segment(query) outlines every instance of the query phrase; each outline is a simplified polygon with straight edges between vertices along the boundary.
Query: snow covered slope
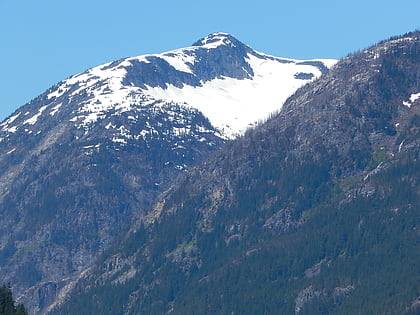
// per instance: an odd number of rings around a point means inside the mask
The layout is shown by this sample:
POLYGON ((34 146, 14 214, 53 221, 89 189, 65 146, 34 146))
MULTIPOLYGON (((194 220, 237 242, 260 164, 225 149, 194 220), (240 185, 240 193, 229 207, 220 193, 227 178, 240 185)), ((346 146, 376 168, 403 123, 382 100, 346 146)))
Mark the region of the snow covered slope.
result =
POLYGON ((175 103, 180 106, 199 110, 206 116, 222 138, 230 139, 244 132, 248 127, 265 118, 272 112, 280 109, 283 103, 297 88, 319 76, 337 61, 332 59, 298 60, 279 58, 257 52, 228 34, 222 33, 214 33, 197 42, 193 46, 164 53, 127 58, 96 67, 66 79, 50 89, 44 96, 45 100, 40 108, 23 108, 0 125, 2 131, 13 133, 20 129, 29 133, 38 132, 33 128, 39 120, 46 116, 58 116, 61 111, 67 111, 66 119, 73 121, 81 128, 88 130, 99 119, 103 118, 110 112, 116 115, 141 107, 161 108, 162 104, 175 103))

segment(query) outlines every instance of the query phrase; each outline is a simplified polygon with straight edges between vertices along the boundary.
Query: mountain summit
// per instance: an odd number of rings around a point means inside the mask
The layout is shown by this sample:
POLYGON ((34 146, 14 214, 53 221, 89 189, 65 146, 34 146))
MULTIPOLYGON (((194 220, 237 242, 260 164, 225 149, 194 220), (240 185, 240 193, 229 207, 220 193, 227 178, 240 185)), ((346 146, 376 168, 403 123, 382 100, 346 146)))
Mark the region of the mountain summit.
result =
POLYGON ((142 110, 153 102, 153 108, 158 108, 164 102, 174 102, 183 107, 197 109, 207 117, 223 138, 233 138, 258 121, 264 119, 272 112, 280 109, 284 100, 299 87, 317 77, 335 63, 335 60, 298 60, 279 58, 260 53, 243 44, 232 36, 224 33, 214 33, 197 42, 193 46, 164 53, 126 58, 93 68, 64 80, 51 88, 37 99, 20 109, 2 125, 2 131, 14 133, 19 130, 35 131, 33 127, 42 116, 54 120, 71 119, 78 126, 86 129, 100 118, 107 116, 111 111, 115 116, 131 110, 135 107, 142 110))
POLYGON ((207 48, 221 46, 219 45, 224 45, 233 47, 242 46, 248 47, 239 41, 234 37, 231 35, 227 33, 219 32, 215 32, 195 42, 192 46, 203 46, 207 48))
POLYGON ((163 53, 126 58, 95 67, 59 82, 44 93, 19 109, 0 124, 0 245, 0 280, 13 283, 16 296, 34 313, 40 313, 71 289, 83 271, 97 259, 132 222, 144 218, 159 193, 169 188, 176 177, 249 127, 281 107, 284 100, 299 87, 325 72, 335 61, 325 60, 300 61, 269 56, 255 51, 227 34, 215 33, 199 41, 200 45, 192 46, 163 53))

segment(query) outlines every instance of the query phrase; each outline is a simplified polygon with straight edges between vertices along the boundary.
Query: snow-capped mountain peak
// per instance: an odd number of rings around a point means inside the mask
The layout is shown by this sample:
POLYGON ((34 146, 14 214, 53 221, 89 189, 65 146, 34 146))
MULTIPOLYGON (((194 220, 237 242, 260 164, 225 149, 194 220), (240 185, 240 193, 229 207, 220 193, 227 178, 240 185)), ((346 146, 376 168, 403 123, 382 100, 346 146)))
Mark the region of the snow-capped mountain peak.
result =
POLYGON ((227 33, 220 32, 216 32, 216 33, 209 34, 209 35, 199 40, 192 45, 195 46, 200 46, 207 49, 216 48, 223 45, 226 46, 235 47, 238 45, 236 44, 244 45, 231 35, 227 33))
POLYGON ((3 131, 11 133, 24 130, 29 133, 35 132, 37 122, 45 117, 51 117, 55 119, 67 119, 87 131, 97 121, 111 115, 120 115, 125 112, 133 111, 143 111, 152 103, 154 107, 175 102, 178 106, 201 111, 223 138, 234 138, 258 121, 264 119, 272 112, 280 109, 283 103, 297 88, 319 76, 335 63, 335 60, 298 60, 273 57, 256 51, 239 41, 230 34, 218 32, 209 35, 190 46, 159 54, 145 55, 123 59, 98 66, 64 80, 48 90, 41 98, 45 99, 37 108, 28 103, 0 126, 3 131))

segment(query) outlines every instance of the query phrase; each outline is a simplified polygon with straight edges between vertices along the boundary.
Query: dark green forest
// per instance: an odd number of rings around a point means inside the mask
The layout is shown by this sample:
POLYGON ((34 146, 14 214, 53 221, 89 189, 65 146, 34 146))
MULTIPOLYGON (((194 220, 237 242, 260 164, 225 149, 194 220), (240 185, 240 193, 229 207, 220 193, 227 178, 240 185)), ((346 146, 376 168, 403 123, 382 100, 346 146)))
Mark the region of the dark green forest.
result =
POLYGON ((9 286, 4 285, 0 287, 0 315, 26 315, 28 314, 25 308, 22 304, 16 305, 14 300, 12 294, 10 286, 9 286))
MULTIPOLYGON (((168 310, 166 301, 172 301, 173 314, 293 314, 298 306, 297 297, 307 291, 299 314, 416 314, 409 307, 418 295, 420 253, 418 249, 419 231, 419 203, 418 184, 420 165, 417 157, 407 153, 397 157, 390 168, 372 177, 369 181, 372 193, 358 196, 346 202, 345 195, 356 188, 355 179, 348 178, 336 183, 326 181, 321 192, 317 192, 319 202, 305 206, 301 218, 305 217, 305 223, 301 228, 278 234, 264 231, 262 224, 270 214, 252 211, 246 212, 228 208, 213 224, 216 228, 209 231, 196 226, 201 218, 191 212, 170 216, 159 224, 159 231, 165 231, 165 235, 151 235, 142 228, 127 240, 122 250, 127 257, 133 254, 137 257, 137 275, 122 286, 117 286, 110 284, 117 276, 109 280, 108 285, 98 287, 79 297, 74 298, 70 307, 59 314, 89 314, 100 311, 109 314, 125 314, 120 305, 127 305, 133 293, 143 294, 128 314, 163 314, 168 310), (193 246, 199 248, 202 264, 198 267, 193 265, 185 272, 175 266, 170 256, 161 254, 173 252, 181 242, 184 247, 184 256, 192 255, 186 249, 193 246), (249 231, 241 240, 226 242, 226 230, 233 222, 248 221, 249 231), (145 264, 144 251, 138 249, 146 240, 150 251, 149 264, 145 264), (143 291, 143 286, 150 286, 149 290, 143 291), (159 278, 159 285, 152 284, 159 278)), ((259 203, 258 197, 247 196, 247 204, 259 203)), ((307 180, 300 180, 301 184, 311 187, 311 176, 306 176, 307 180)), ((195 207, 190 202, 185 207, 195 207)), ((263 187, 260 194, 267 194, 263 187)))

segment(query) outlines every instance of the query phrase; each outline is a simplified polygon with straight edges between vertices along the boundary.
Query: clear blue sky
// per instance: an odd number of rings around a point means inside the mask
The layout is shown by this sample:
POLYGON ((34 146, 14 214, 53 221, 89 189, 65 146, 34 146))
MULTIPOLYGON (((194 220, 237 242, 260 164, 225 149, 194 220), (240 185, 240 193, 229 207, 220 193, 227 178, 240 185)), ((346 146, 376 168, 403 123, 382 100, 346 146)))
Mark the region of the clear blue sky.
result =
POLYGON ((420 28, 420 0, 333 0, 323 1, 295 0, 237 1, 233 0, 185 1, 121 0, 117 1, 81 0, 64 1, 54 0, 0 0, 0 120, 59 81, 94 66, 123 57, 160 52, 187 46, 210 33, 217 31, 229 32, 243 42, 260 51, 277 56, 303 59, 316 58, 341 58, 349 53, 366 47, 388 37, 420 28))

